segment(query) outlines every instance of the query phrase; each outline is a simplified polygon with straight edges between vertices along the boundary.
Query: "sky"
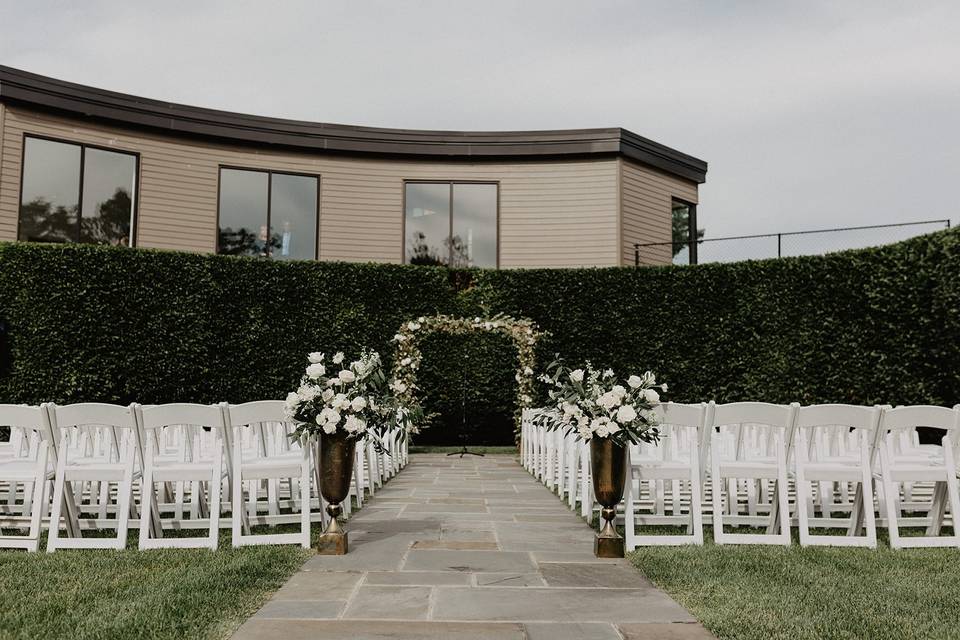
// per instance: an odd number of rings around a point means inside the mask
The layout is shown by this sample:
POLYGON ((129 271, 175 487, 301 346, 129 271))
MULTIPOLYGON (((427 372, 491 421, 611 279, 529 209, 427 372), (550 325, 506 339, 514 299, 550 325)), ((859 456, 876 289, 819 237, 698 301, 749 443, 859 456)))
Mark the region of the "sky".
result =
POLYGON ((204 107, 314 121, 388 127, 466 130, 517 130, 620 126, 709 162, 709 172, 700 193, 699 221, 709 237, 949 218, 960 223, 956 187, 960 171, 960 2, 827 2, 609 1, 570 2, 564 0, 323 1, 57 2, 0 0, 0 64, 101 88, 204 107))

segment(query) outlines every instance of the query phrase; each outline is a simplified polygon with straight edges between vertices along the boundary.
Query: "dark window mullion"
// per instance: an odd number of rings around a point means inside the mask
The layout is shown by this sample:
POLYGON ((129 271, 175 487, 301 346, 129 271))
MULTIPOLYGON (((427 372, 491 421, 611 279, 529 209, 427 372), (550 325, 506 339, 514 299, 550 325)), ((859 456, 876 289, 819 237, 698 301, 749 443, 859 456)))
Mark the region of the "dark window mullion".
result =
POLYGON ((265 249, 266 257, 272 258, 272 235, 271 220, 272 198, 272 190, 273 172, 268 170, 267 174, 268 178, 267 185, 267 201, 266 224, 266 232, 267 236, 265 244, 265 249))
POLYGON ((448 267, 453 267, 454 263, 453 259, 454 253, 453 230, 454 226, 453 218, 454 214, 453 207, 453 189, 454 183, 450 182, 448 186, 449 190, 448 219, 449 223, 448 240, 448 267))
POLYGON ((82 237, 83 191, 84 184, 85 162, 86 147, 80 144, 80 164, 77 209, 77 219, 76 242, 80 244, 82 237))

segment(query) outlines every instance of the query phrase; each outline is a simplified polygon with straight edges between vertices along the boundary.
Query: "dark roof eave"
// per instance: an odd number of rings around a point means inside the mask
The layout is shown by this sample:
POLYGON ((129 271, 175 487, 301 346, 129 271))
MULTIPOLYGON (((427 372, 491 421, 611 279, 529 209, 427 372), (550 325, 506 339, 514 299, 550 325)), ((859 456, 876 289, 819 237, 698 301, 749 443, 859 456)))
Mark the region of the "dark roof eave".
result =
POLYGON ((241 114, 163 102, 84 86, 0 66, 0 101, 104 121, 124 126, 234 143, 275 146, 299 150, 409 158, 498 159, 552 158, 620 155, 701 184, 705 181, 707 163, 620 128, 501 132, 470 132, 391 129, 307 122, 241 114))

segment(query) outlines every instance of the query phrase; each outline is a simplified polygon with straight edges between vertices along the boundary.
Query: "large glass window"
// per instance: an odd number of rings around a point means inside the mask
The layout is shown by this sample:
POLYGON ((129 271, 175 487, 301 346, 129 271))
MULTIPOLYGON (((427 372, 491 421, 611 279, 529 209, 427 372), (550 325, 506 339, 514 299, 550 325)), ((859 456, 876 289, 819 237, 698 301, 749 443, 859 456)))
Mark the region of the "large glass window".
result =
POLYGON ((704 230, 696 228, 696 205, 677 200, 672 200, 672 245, 673 249, 672 260, 673 264, 697 264, 697 256, 698 240, 703 236, 704 230))
POLYGON ((317 258, 317 236, 319 179, 315 176, 230 168, 221 168, 220 175, 218 254, 270 257, 285 260, 317 258))
POLYGON ((77 242, 131 246, 134 226, 137 172, 137 158, 135 154, 102 149, 81 144, 49 140, 27 136, 24 142, 24 155, 18 238, 22 240, 44 242, 77 242))
POLYGON ((498 247, 497 213, 498 207, 498 185, 493 183, 409 182, 405 188, 405 262, 411 264, 462 267, 497 267, 498 247))

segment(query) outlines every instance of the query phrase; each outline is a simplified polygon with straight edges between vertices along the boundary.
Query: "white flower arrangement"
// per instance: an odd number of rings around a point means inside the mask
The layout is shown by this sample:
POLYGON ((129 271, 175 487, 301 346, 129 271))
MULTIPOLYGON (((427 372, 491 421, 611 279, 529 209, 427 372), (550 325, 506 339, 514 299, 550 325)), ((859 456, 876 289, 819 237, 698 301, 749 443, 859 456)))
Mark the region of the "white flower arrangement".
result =
POLYGON ((380 357, 377 352, 364 350, 357 360, 345 364, 345 355, 339 352, 331 358, 331 371, 329 375, 321 352, 309 353, 309 364, 297 390, 288 394, 285 403, 286 417, 298 425, 291 437, 303 439, 321 433, 332 435, 338 432, 346 433, 348 438, 360 440, 370 437, 379 449, 383 430, 393 424, 403 427, 402 436, 407 433, 410 422, 416 414, 407 409, 388 388, 380 357))
POLYGON ((661 401, 657 390, 666 391, 666 384, 658 385, 652 372, 629 376, 625 385, 620 383, 612 369, 602 371, 593 368, 588 361, 583 368, 569 369, 559 357, 539 379, 549 386, 550 408, 534 417, 534 422, 550 429, 562 429, 566 432, 574 431, 581 439, 588 441, 594 438, 612 438, 621 444, 645 442, 654 443, 659 440, 658 419, 653 409, 661 401))
MULTIPOLYGON (((442 315, 420 317, 403 323, 393 339, 397 349, 390 387, 398 398, 406 406, 419 409, 417 398, 417 372, 423 358, 418 344, 425 336, 439 331, 454 334, 464 334, 477 331, 495 332, 511 337, 518 351, 518 367, 515 378, 518 384, 515 423, 516 433, 519 434, 521 410, 532 406, 535 395, 535 371, 536 364, 535 349, 538 339, 544 335, 532 321, 499 314, 489 318, 460 318, 442 315)), ((421 410, 419 420, 412 424, 410 430, 414 434, 426 426, 430 416, 423 416, 421 410)))

